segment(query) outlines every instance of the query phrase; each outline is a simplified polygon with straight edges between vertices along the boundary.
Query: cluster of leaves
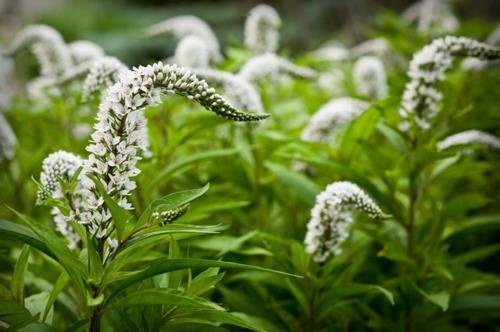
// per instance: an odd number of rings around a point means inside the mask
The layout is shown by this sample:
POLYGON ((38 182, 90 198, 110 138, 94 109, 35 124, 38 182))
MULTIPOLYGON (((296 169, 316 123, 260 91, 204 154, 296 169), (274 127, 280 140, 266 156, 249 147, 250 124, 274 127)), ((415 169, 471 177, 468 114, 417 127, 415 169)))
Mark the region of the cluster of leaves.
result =
MULTIPOLYGON (((20 142, 14 160, 2 164, 0 199, 7 204, 0 206, 1 267, 0 298, 0 322, 15 331, 56 330, 77 331, 91 328, 92 317, 97 313, 103 317, 100 326, 103 331, 228 331, 234 326, 255 331, 329 331, 333 330, 426 331, 494 330, 498 323, 500 298, 497 260, 500 247, 496 240, 500 223, 498 194, 500 158, 490 151, 460 147, 438 152, 435 144, 450 133, 473 127, 499 134, 497 110, 499 71, 471 73, 455 67, 440 88, 445 96, 433 128, 419 137, 418 144, 398 128, 397 110, 406 79, 405 66, 388 66, 389 98, 376 102, 340 134, 334 146, 301 141, 300 134, 311 115, 334 95, 359 97, 351 81, 352 63, 320 64, 305 56, 297 62, 314 65, 320 72, 342 71, 341 91, 326 89, 316 81, 286 80, 260 83, 259 88, 266 112, 272 115, 262 124, 237 125, 192 109, 199 107, 172 95, 146 111, 152 156, 139 162, 138 188, 131 197, 136 209, 131 213, 120 209, 111 199, 107 200, 121 244, 111 259, 102 262, 92 241, 84 236, 82 249, 76 256, 54 231, 48 209, 34 208, 36 185, 33 181, 45 156, 58 148, 82 155, 88 138, 75 135, 76 126, 93 123, 98 100, 91 105, 80 102, 79 89, 69 89, 40 103, 21 96, 15 97, 6 114, 20 142), (302 244, 314 198, 328 184, 336 180, 350 180, 369 194, 391 218, 377 222, 358 215, 342 254, 322 264, 314 263, 302 244), (189 203, 190 211, 172 224, 143 228, 151 219, 151 214, 183 207, 189 203), (294 170, 293 166, 298 160, 312 166, 307 173, 294 170), (284 276, 267 269, 285 271, 302 277, 284 276), (241 270, 226 275, 221 269, 241 270)), ((392 14, 379 16, 377 36, 386 38, 397 53, 408 59, 430 40, 392 14)), ((227 59, 220 68, 233 71, 252 56, 238 44, 226 50, 227 59)), ((481 39, 489 30, 464 24, 462 33, 481 39)))

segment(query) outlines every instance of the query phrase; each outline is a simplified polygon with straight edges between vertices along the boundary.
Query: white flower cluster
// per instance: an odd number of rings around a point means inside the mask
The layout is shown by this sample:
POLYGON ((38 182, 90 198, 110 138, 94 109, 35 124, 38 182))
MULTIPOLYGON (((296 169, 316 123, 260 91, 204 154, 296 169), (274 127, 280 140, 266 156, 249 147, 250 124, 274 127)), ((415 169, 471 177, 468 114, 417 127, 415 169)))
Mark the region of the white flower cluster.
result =
POLYGON ((316 196, 316 203, 311 212, 311 216, 307 226, 307 233, 304 241, 306 245, 306 252, 312 254, 315 262, 325 262, 329 256, 341 254, 342 250, 341 246, 349 235, 349 228, 353 220, 353 214, 354 210, 358 210, 367 213, 369 217, 375 219, 382 218, 384 214, 375 202, 361 189, 356 185, 352 183, 344 181, 339 181, 328 185, 325 190, 316 196))
MULTIPOLYGON (((37 202, 39 203, 49 198, 62 198, 64 194, 62 191, 60 181, 68 181, 83 164, 83 160, 74 154, 63 151, 58 151, 51 154, 44 159, 42 166, 42 171, 40 177, 41 188, 37 191, 37 202)), ((71 200, 71 204, 72 210, 69 215, 64 215, 58 208, 54 207, 51 212, 57 229, 67 240, 69 249, 75 249, 80 239, 78 235, 72 228, 69 222, 75 220, 75 212, 80 206, 80 199, 71 200)), ((82 189, 77 188, 76 193, 82 189)))
POLYGON ((342 46, 335 44, 324 46, 310 53, 311 56, 317 59, 322 61, 335 62, 340 62, 349 59, 350 55, 349 50, 342 46))
MULTIPOLYGON (((84 165, 84 171, 99 178, 106 192, 117 201, 122 208, 133 209, 127 198, 136 185, 132 178, 139 174, 136 164, 140 158, 140 151, 146 148, 144 108, 160 101, 160 91, 175 93, 195 101, 216 114, 237 121, 251 121, 263 119, 268 116, 238 111, 231 106, 211 89, 204 80, 200 80, 188 70, 174 65, 165 65, 160 62, 153 65, 138 68, 122 73, 118 82, 106 90, 101 102, 90 144, 86 147, 90 154, 84 165)), ((90 179, 86 179, 83 184, 86 190, 87 203, 83 213, 81 213, 79 222, 86 225, 99 239, 107 236, 108 226, 111 215, 94 184, 90 179)))
POLYGON ((401 127, 404 130, 410 127, 409 119, 411 115, 417 126, 425 130, 430 128, 431 125, 429 121, 435 116, 438 111, 438 103, 443 97, 442 93, 437 90, 436 86, 438 82, 445 80, 445 71, 451 66, 455 56, 468 56, 477 58, 483 60, 491 60, 500 58, 500 48, 496 48, 465 37, 455 37, 449 36, 436 39, 415 54, 409 66, 408 75, 410 80, 406 85, 403 95, 399 113, 405 120, 401 127))
POLYGON ((371 56, 363 56, 355 63, 353 71, 353 76, 357 91, 362 96, 377 100, 383 99, 387 97, 388 91, 386 72, 383 63, 378 58, 371 56))
POLYGON ((500 138, 486 132, 478 130, 467 130, 447 137, 443 141, 438 142, 437 146, 438 150, 444 150, 451 147, 463 145, 468 145, 479 144, 487 146, 500 151, 500 138))
POLYGON ((95 92, 100 91, 111 86, 117 82, 120 74, 129 69, 121 61, 114 57, 105 56, 94 61, 89 69, 83 85, 82 98, 87 101, 95 92))
POLYGON ((240 70, 238 75, 245 80, 253 84, 266 77, 275 78, 281 74, 286 74, 300 78, 310 79, 316 76, 316 72, 312 69, 298 66, 283 58, 271 53, 259 55, 248 60, 240 70))
POLYGON ((207 47, 206 43, 201 37, 194 35, 188 35, 180 40, 176 48, 174 58, 175 63, 181 66, 193 68, 208 68, 210 60, 210 51, 207 47))
POLYGON ((224 95, 235 108, 263 114, 264 111, 261 99, 259 94, 255 87, 242 78, 237 75, 227 72, 208 69, 192 69, 193 73, 209 82, 222 85, 224 91, 224 95))
POLYGON ((17 139, 9 123, 0 110, 0 162, 7 160, 11 160, 14 156, 15 150, 15 146, 17 143, 17 139))
POLYGON ((411 22, 416 22, 418 30, 423 33, 429 33, 435 35, 450 33, 458 29, 459 25, 459 21, 452 12, 448 3, 450 0, 421 0, 409 7, 403 14, 403 18, 411 22))
POLYGON ((77 65, 91 61, 101 58, 105 56, 104 50, 98 45, 92 42, 84 40, 78 40, 68 44, 69 51, 72 57, 74 64, 77 65))
POLYGON ((31 46, 33 52, 37 58, 41 68, 41 75, 47 77, 59 77, 73 66, 73 61, 67 46, 59 33, 51 27, 44 25, 30 25, 22 30, 18 33, 8 49, 8 53, 12 54, 17 52, 26 47, 31 46))
POLYGON ((190 15, 183 15, 174 17, 153 25, 146 29, 146 34, 150 36, 157 36, 166 34, 170 34, 179 39, 192 35, 199 37, 205 42, 207 48, 210 52, 210 57, 213 62, 219 62, 222 58, 219 43, 214 33, 208 24, 198 17, 190 15))
POLYGON ((245 46, 255 54, 270 53, 274 53, 278 50, 279 44, 279 29, 282 23, 279 14, 272 6, 261 4, 251 9, 245 22, 244 33, 244 39, 245 46))
POLYGON ((305 141, 327 143, 331 143, 340 130, 350 123, 352 120, 360 115, 368 108, 369 104, 360 100, 346 97, 334 99, 323 105, 311 118, 308 124, 301 134, 301 139, 305 141))

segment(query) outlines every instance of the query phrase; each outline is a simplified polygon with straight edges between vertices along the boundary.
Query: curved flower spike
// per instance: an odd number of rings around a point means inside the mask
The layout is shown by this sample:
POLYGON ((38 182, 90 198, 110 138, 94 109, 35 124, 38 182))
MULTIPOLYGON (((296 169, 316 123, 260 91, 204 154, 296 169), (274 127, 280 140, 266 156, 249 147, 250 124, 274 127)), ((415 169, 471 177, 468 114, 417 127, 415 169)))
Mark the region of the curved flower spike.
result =
POLYGON ((90 61, 98 59, 105 56, 104 50, 98 45, 92 42, 84 40, 78 40, 68 44, 69 51, 72 57, 74 63, 77 65, 90 61))
POLYGON ((210 50, 211 58, 215 63, 222 59, 219 43, 214 33, 208 24, 198 17, 190 15, 184 15, 182 16, 177 16, 163 21, 146 28, 146 34, 149 36, 157 36, 166 34, 170 34, 180 39, 190 35, 198 36, 206 43, 206 47, 210 50))
POLYGON ((9 55, 19 51, 25 47, 32 46, 32 51, 38 60, 41 67, 41 75, 49 77, 58 77, 73 67, 73 61, 70 53, 60 34, 53 28, 46 25, 31 25, 19 31, 7 51, 9 55))
POLYGON ((369 104, 360 100, 346 97, 334 99, 322 106, 311 118, 308 124, 301 134, 301 139, 305 141, 327 143, 331 143, 340 130, 350 123, 353 119, 359 116, 368 108, 369 104))
POLYGON ((342 46, 337 44, 330 44, 332 45, 327 45, 320 48, 310 53, 310 56, 321 61, 336 62, 340 62, 349 59, 350 55, 349 50, 342 46))
POLYGON ((325 262, 329 256, 341 254, 342 250, 341 247, 343 243, 349 236, 349 227, 353 221, 353 214, 354 210, 358 210, 367 214, 370 218, 379 219, 385 216, 376 203, 362 190, 356 185, 352 183, 343 181, 339 181, 328 185, 325 190, 316 196, 316 203, 311 212, 311 217, 307 225, 307 232, 304 242, 306 245, 306 252, 312 254, 315 262, 325 262))
POLYGON ((446 137, 443 141, 438 142, 437 146, 438 150, 444 150, 451 147, 463 145, 468 145, 479 144, 487 146, 496 150, 500 150, 500 138, 486 132, 478 130, 468 130, 446 137))
MULTIPOLYGON (((490 61, 483 61, 473 57, 467 57, 462 62, 462 68, 466 70, 470 70, 477 71, 485 70, 491 67, 498 67, 500 64, 500 60, 490 61)), ((498 26, 494 31, 490 33, 488 37, 486 38, 485 43, 494 46, 500 46, 500 26, 498 26)))
POLYGON ((0 162, 7 160, 11 160, 14 156, 14 148, 17 143, 17 139, 10 125, 7 120, 4 116, 0 110, 0 162))
POLYGON ((357 91, 362 96, 377 100, 387 97, 388 91, 387 79, 384 64, 378 58, 371 56, 363 56, 355 63, 353 71, 353 76, 357 91))
POLYGON ((300 78, 310 79, 316 77, 316 73, 313 69, 298 66, 283 58, 279 57, 274 54, 268 53, 253 57, 248 61, 245 64, 239 71, 238 75, 245 80, 253 84, 262 79, 268 77, 274 78, 280 74, 286 74, 300 78))
POLYGON ((279 29, 282 23, 278 12, 272 7, 268 5, 262 4, 253 8, 249 13, 245 23, 244 34, 245 42, 245 46, 254 53, 256 54, 269 53, 267 52, 273 53, 277 51, 279 46, 279 29))
POLYGON ((210 51, 207 47, 206 43, 201 37, 193 35, 189 35, 181 39, 177 46, 175 50, 174 61, 178 65, 191 68, 208 68, 210 60, 210 51))
MULTIPOLYGON (((239 112, 231 106, 202 80, 200 80, 188 70, 174 65, 165 65, 160 62, 149 66, 135 68, 120 75, 119 81, 105 92, 100 105, 94 132, 91 137, 91 143, 86 148, 90 153, 89 157, 84 166, 85 173, 96 176, 101 182, 107 193, 117 201, 122 208, 133 209, 127 197, 136 186, 132 178, 139 174, 136 164, 140 157, 138 152, 145 149, 146 139, 144 133, 145 123, 143 113, 144 108, 160 101, 160 91, 175 93, 195 101, 207 109, 221 116, 237 121, 253 121, 263 119, 268 115, 239 112)), ((111 214, 102 203, 98 204, 101 196, 90 179, 85 179, 84 186, 87 190, 87 199, 91 202, 80 216, 80 223, 88 225, 90 231, 99 238, 105 238, 111 214)))
POLYGON ((409 66, 408 75, 411 79, 406 85, 405 90, 403 94, 399 113, 405 120, 401 126, 403 130, 408 129, 413 121, 416 125, 425 130, 429 129, 431 125, 430 120, 438 113, 438 103, 443 97, 436 87, 438 82, 445 80, 445 71, 452 65, 454 57, 459 56, 468 56, 484 60, 492 60, 500 58, 500 48, 496 48, 469 38, 447 36, 447 37, 436 39, 415 54, 409 66))
POLYGON ((351 48, 350 51, 353 56, 357 57, 369 55, 382 56, 388 53, 391 49, 390 45, 385 38, 377 38, 373 39, 367 40, 351 48))
POLYGON ((240 77, 231 73, 208 69, 192 69, 194 74, 210 82, 222 85, 225 95, 230 103, 239 109, 246 110, 258 113, 263 113, 264 110, 260 96, 255 87, 240 77))
MULTIPOLYGON (((42 164, 42 171, 40 175, 40 182, 41 186, 37 193, 37 203, 39 204, 43 201, 49 198, 62 198, 64 194, 61 189, 60 180, 64 180, 68 181, 83 164, 83 160, 74 154, 63 151, 58 151, 51 154, 45 158, 42 164)), ((58 208, 54 207, 51 211, 52 216, 57 229, 68 241, 68 248, 75 249, 80 239, 77 233, 71 227, 69 222, 75 219, 75 210, 71 211, 69 215, 64 215, 58 208)), ((73 209, 78 209, 81 204, 80 200, 73 200, 71 205, 73 209)), ((78 185, 76 191, 81 190, 78 185)))

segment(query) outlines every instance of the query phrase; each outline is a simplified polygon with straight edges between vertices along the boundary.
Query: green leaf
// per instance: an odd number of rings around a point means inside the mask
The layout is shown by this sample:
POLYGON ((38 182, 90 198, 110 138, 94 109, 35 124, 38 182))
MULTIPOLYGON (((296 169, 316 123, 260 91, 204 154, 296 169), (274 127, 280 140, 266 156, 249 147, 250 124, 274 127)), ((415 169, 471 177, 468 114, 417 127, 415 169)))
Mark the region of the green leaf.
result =
POLYGON ((333 287, 331 291, 332 295, 349 296, 354 296, 359 294, 363 294, 369 292, 375 291, 385 296, 388 301, 393 305, 395 305, 394 298, 392 292, 381 286, 378 285, 368 284, 352 283, 343 284, 338 286, 333 287))
POLYGON ((417 286, 415 286, 416 288, 426 299, 440 307, 444 311, 448 310, 450 299, 450 295, 448 292, 444 291, 439 292, 430 294, 426 292, 417 286))
POLYGON ((209 188, 209 182, 206 185, 200 188, 186 190, 170 194, 163 197, 152 202, 141 215, 136 225, 135 230, 145 225, 150 219, 153 212, 160 212, 177 208, 189 203, 207 192, 209 188))
POLYGON ((18 332, 56 332, 59 331, 55 329, 49 325, 42 323, 32 323, 18 330, 18 332))
POLYGON ((219 267, 213 267, 209 268, 196 276, 188 285, 188 292, 196 295, 200 295, 205 293, 209 290, 213 288, 225 275, 225 273, 219 273, 219 267))
POLYGON ((107 208, 108 208, 112 216, 112 220, 116 230, 117 236, 119 241, 123 241, 124 237, 125 228, 132 223, 134 219, 134 215, 130 211, 125 209, 118 205, 112 197, 108 195, 104 187, 99 178, 91 174, 86 176, 88 176, 94 183, 99 192, 103 198, 107 208))
POLYGON ((377 125, 377 130, 384 135, 385 138, 401 153, 406 153, 408 149, 408 147, 405 140, 400 134, 397 130, 389 126, 383 122, 378 122, 377 125))
POLYGON ((37 321, 24 306, 12 300, 0 299, 0 321, 4 322, 10 325, 13 331, 25 325, 37 321))
POLYGON ((94 284, 100 284, 103 273, 103 267, 101 257, 97 251, 93 237, 86 231, 86 249, 88 262, 90 282, 94 284))
POLYGON ((159 173, 151 182, 148 186, 149 190, 156 187, 165 181, 172 176, 179 170, 194 163, 202 160, 207 159, 232 155, 238 153, 238 149, 221 149, 219 150, 204 151, 184 156, 179 158, 162 170, 159 173))
POLYGON ((339 153, 343 160, 349 160, 353 158, 358 154, 359 148, 359 142, 368 138, 375 130, 380 114, 377 108, 373 106, 371 106, 350 124, 342 136, 341 140, 339 153))
POLYGON ((483 259, 494 254, 500 250, 500 245, 498 242, 497 244, 493 244, 473 249, 466 252, 458 255, 452 258, 452 262, 455 263, 465 264, 483 259))
POLYGON ((49 312, 56 300, 59 295, 66 286, 68 284, 69 278, 69 277, 66 272, 63 272, 55 282, 44 310, 43 312, 41 321, 45 323, 47 316, 49 312))
POLYGON ((33 247, 43 252, 49 256, 57 260, 56 256, 38 236, 32 231, 28 228, 6 220, 0 219, 0 234, 4 234, 12 238, 16 239, 33 247))
POLYGON ((118 306, 141 305, 149 304, 162 305, 169 305, 185 307, 190 307, 200 309, 211 309, 224 311, 225 309, 218 305, 204 298, 178 290, 169 288, 157 288, 153 289, 148 289, 135 291, 131 294, 119 299, 112 304, 112 306, 118 306))
MULTIPOLYGON (((42 292, 30 296, 25 299, 25 306, 30 312, 34 316, 40 316, 44 312, 49 300, 50 296, 49 292, 42 292)), ((49 310, 45 319, 48 323, 52 323, 53 315, 54 310, 52 305, 49 310)))
POLYGON ((25 244, 22 249, 15 266, 12 278, 11 285, 11 290, 12 294, 19 304, 24 304, 24 280, 25 274, 27 270, 29 257, 29 253, 30 245, 25 244))
POLYGON ((310 180, 302 174, 297 172, 278 164, 274 163, 267 161, 269 162, 265 162, 265 166, 277 177, 279 181, 286 185, 289 191, 296 193, 298 197, 302 199, 306 203, 312 205, 314 202, 316 196, 320 191, 316 184, 310 180))
POLYGON ((251 270, 267 271, 287 276, 300 277, 295 275, 284 272, 274 270, 260 267, 236 263, 230 262, 217 261, 202 259, 167 259, 161 261, 155 262, 151 264, 146 268, 140 271, 135 272, 117 285, 114 289, 113 293, 107 298, 106 303, 107 303, 123 290, 136 283, 145 279, 167 272, 180 270, 190 268, 199 268, 220 267, 228 269, 251 270))
POLYGON ((443 240, 462 234, 475 232, 480 230, 485 231, 489 230, 493 231, 496 229, 500 228, 500 214, 494 214, 490 215, 482 215, 470 218, 461 222, 457 225, 451 225, 446 228, 443 235, 443 240))
POLYGON ((450 311, 475 310, 473 311, 484 310, 494 310, 498 312, 500 309, 500 296, 496 295, 470 294, 472 295, 466 295, 460 296, 456 298, 452 302, 450 307, 450 311))

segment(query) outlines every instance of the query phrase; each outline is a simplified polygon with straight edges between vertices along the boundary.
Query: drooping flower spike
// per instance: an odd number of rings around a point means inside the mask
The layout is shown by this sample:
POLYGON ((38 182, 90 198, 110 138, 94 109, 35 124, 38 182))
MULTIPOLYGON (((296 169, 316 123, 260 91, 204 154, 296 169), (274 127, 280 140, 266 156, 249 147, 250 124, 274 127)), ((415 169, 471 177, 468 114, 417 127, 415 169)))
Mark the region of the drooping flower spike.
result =
MULTIPOLYGON (((145 149, 146 139, 144 135, 145 122, 143 115, 144 108, 158 102, 162 91, 174 93, 195 101, 207 109, 223 117, 237 121, 256 121, 267 117, 267 115, 242 112, 236 110, 210 88, 204 80, 200 80, 188 70, 174 65, 165 65, 160 62, 153 65, 138 68, 122 73, 118 82, 107 90, 102 99, 90 143, 86 148, 90 153, 89 157, 84 166, 85 173, 97 177, 101 182, 108 194, 115 199, 122 208, 133 209, 127 197, 136 186, 132 179, 141 171, 135 166, 140 157, 140 151, 145 149)), ((108 236, 108 226, 111 216, 93 182, 87 178, 83 183, 86 190, 87 204, 83 212, 79 217, 79 222, 86 225, 97 238, 104 238, 108 236)))
POLYGON ((358 57, 371 55, 380 57, 386 55, 391 49, 390 45, 385 38, 373 38, 375 39, 370 39, 363 42, 351 48, 350 51, 353 57, 358 57))
POLYGON ((92 42, 84 40, 78 40, 68 44, 69 51, 72 57, 74 64, 77 65, 91 61, 96 60, 105 56, 104 50, 98 45, 92 42))
POLYGON ((316 73, 313 69, 298 66, 283 58, 279 57, 274 54, 268 53, 266 54, 259 55, 248 60, 240 70, 238 75, 245 80, 255 85, 260 80, 266 78, 275 78, 281 74, 287 74, 295 77, 308 79, 316 77, 316 73))
MULTIPOLYGON (((490 61, 483 61, 473 57, 467 57, 462 62, 462 66, 465 70, 480 71, 485 70, 491 67, 496 67, 500 66, 500 60, 490 61)), ((485 41, 486 44, 494 46, 500 46, 500 24, 494 31, 489 34, 485 41)))
POLYGON ((194 35, 190 35, 181 39, 178 44, 175 50, 174 63, 181 66, 192 68, 208 68, 210 61, 210 49, 207 48, 207 44, 201 37, 194 35))
POLYGON ((349 228, 353 221, 353 212, 356 210, 366 213, 371 219, 379 219, 385 216, 377 204, 361 189, 356 185, 352 183, 344 181, 339 181, 328 185, 325 190, 316 196, 316 203, 311 212, 311 216, 307 226, 307 232, 304 242, 306 245, 306 252, 313 256, 314 261, 321 263, 325 261, 331 256, 339 255, 342 251, 342 245, 349 236, 349 228))
POLYGON ((36 57, 41 67, 41 75, 49 78, 59 77, 72 68, 74 64, 70 51, 59 33, 51 27, 46 25, 30 25, 18 32, 7 51, 10 54, 14 54, 26 47, 31 47, 32 51, 36 57))
POLYGON ((354 119, 359 116, 368 108, 369 104, 363 101, 353 98, 344 97, 340 98, 334 99, 323 105, 311 118, 308 124, 301 134, 301 139, 305 141, 327 143, 332 143, 339 131, 347 125, 354 119))
POLYGON ((438 150, 444 150, 455 146, 468 145, 475 145, 477 144, 486 146, 496 150, 500 150, 500 138, 486 132, 478 130, 468 130, 454 134, 445 138, 443 141, 438 142, 437 146, 438 150))
MULTIPOLYGON (((39 204, 49 198, 59 199, 64 197, 61 186, 60 181, 68 181, 83 164, 83 160, 74 154, 63 151, 58 151, 51 154, 45 158, 42 164, 42 171, 40 175, 40 182, 41 186, 37 193, 37 203, 39 204)), ((70 206, 72 211, 67 215, 63 214, 58 208, 54 207, 51 211, 56 228, 67 240, 69 249, 75 249, 80 239, 77 233, 74 231, 69 222, 75 219, 75 216, 81 206, 81 199, 78 195, 82 188, 78 183, 73 196, 69 198, 71 202, 70 206)))
POLYGON ((0 112, 3 111, 5 107, 9 104, 11 95, 9 80, 10 80, 13 68, 13 61, 8 58, 3 56, 4 50, 0 44, 0 112))
POLYGON ((427 130, 431 125, 430 121, 437 113, 439 108, 438 104, 443 97, 442 93, 438 91, 436 86, 438 82, 445 80, 445 71, 452 66, 453 59, 458 56, 464 57, 467 56, 477 58, 481 60, 492 60, 500 58, 500 48, 496 48, 465 37, 458 37, 446 36, 448 37, 436 39, 415 54, 409 66, 408 75, 410 80, 406 85, 402 98, 399 113, 404 119, 400 129, 406 130, 415 124, 422 129, 427 130))
POLYGON ((336 44, 327 45, 322 47, 310 53, 310 56, 321 61, 326 61, 335 63, 348 60, 350 56, 350 53, 348 49, 340 45, 336 44))
POLYGON ((388 93, 388 89, 386 73, 384 65, 378 58, 371 56, 363 56, 355 63, 353 71, 353 76, 356 88, 359 94, 365 97, 376 100, 384 99, 388 93))
POLYGON ((278 12, 271 6, 265 4, 261 4, 251 9, 245 22, 244 33, 244 38, 245 46, 255 54, 270 53, 274 53, 278 50, 279 44, 279 29, 282 23, 278 12))
POLYGON ((208 81, 208 82, 222 85, 224 91, 224 95, 235 108, 258 113, 263 113, 264 110, 260 96, 255 87, 237 75, 227 72, 208 69, 192 69, 194 74, 208 81))
POLYGON ((219 62, 222 58, 219 43, 216 36, 208 24, 198 17, 190 15, 184 15, 182 16, 177 16, 163 21, 146 28, 146 34, 151 37, 161 35, 170 34, 179 39, 192 35, 199 37, 206 43, 206 47, 210 50, 211 60, 214 62, 219 62))
POLYGON ((14 157, 15 151, 15 147, 17 143, 17 139, 10 125, 7 120, 0 109, 0 163, 6 160, 10 160, 14 157))
POLYGON ((420 0, 419 2, 415 3, 406 9, 402 16, 405 19, 410 22, 416 22, 418 31, 422 33, 437 35, 451 33, 458 29, 459 25, 459 21, 452 11, 449 4, 450 0, 420 0))

